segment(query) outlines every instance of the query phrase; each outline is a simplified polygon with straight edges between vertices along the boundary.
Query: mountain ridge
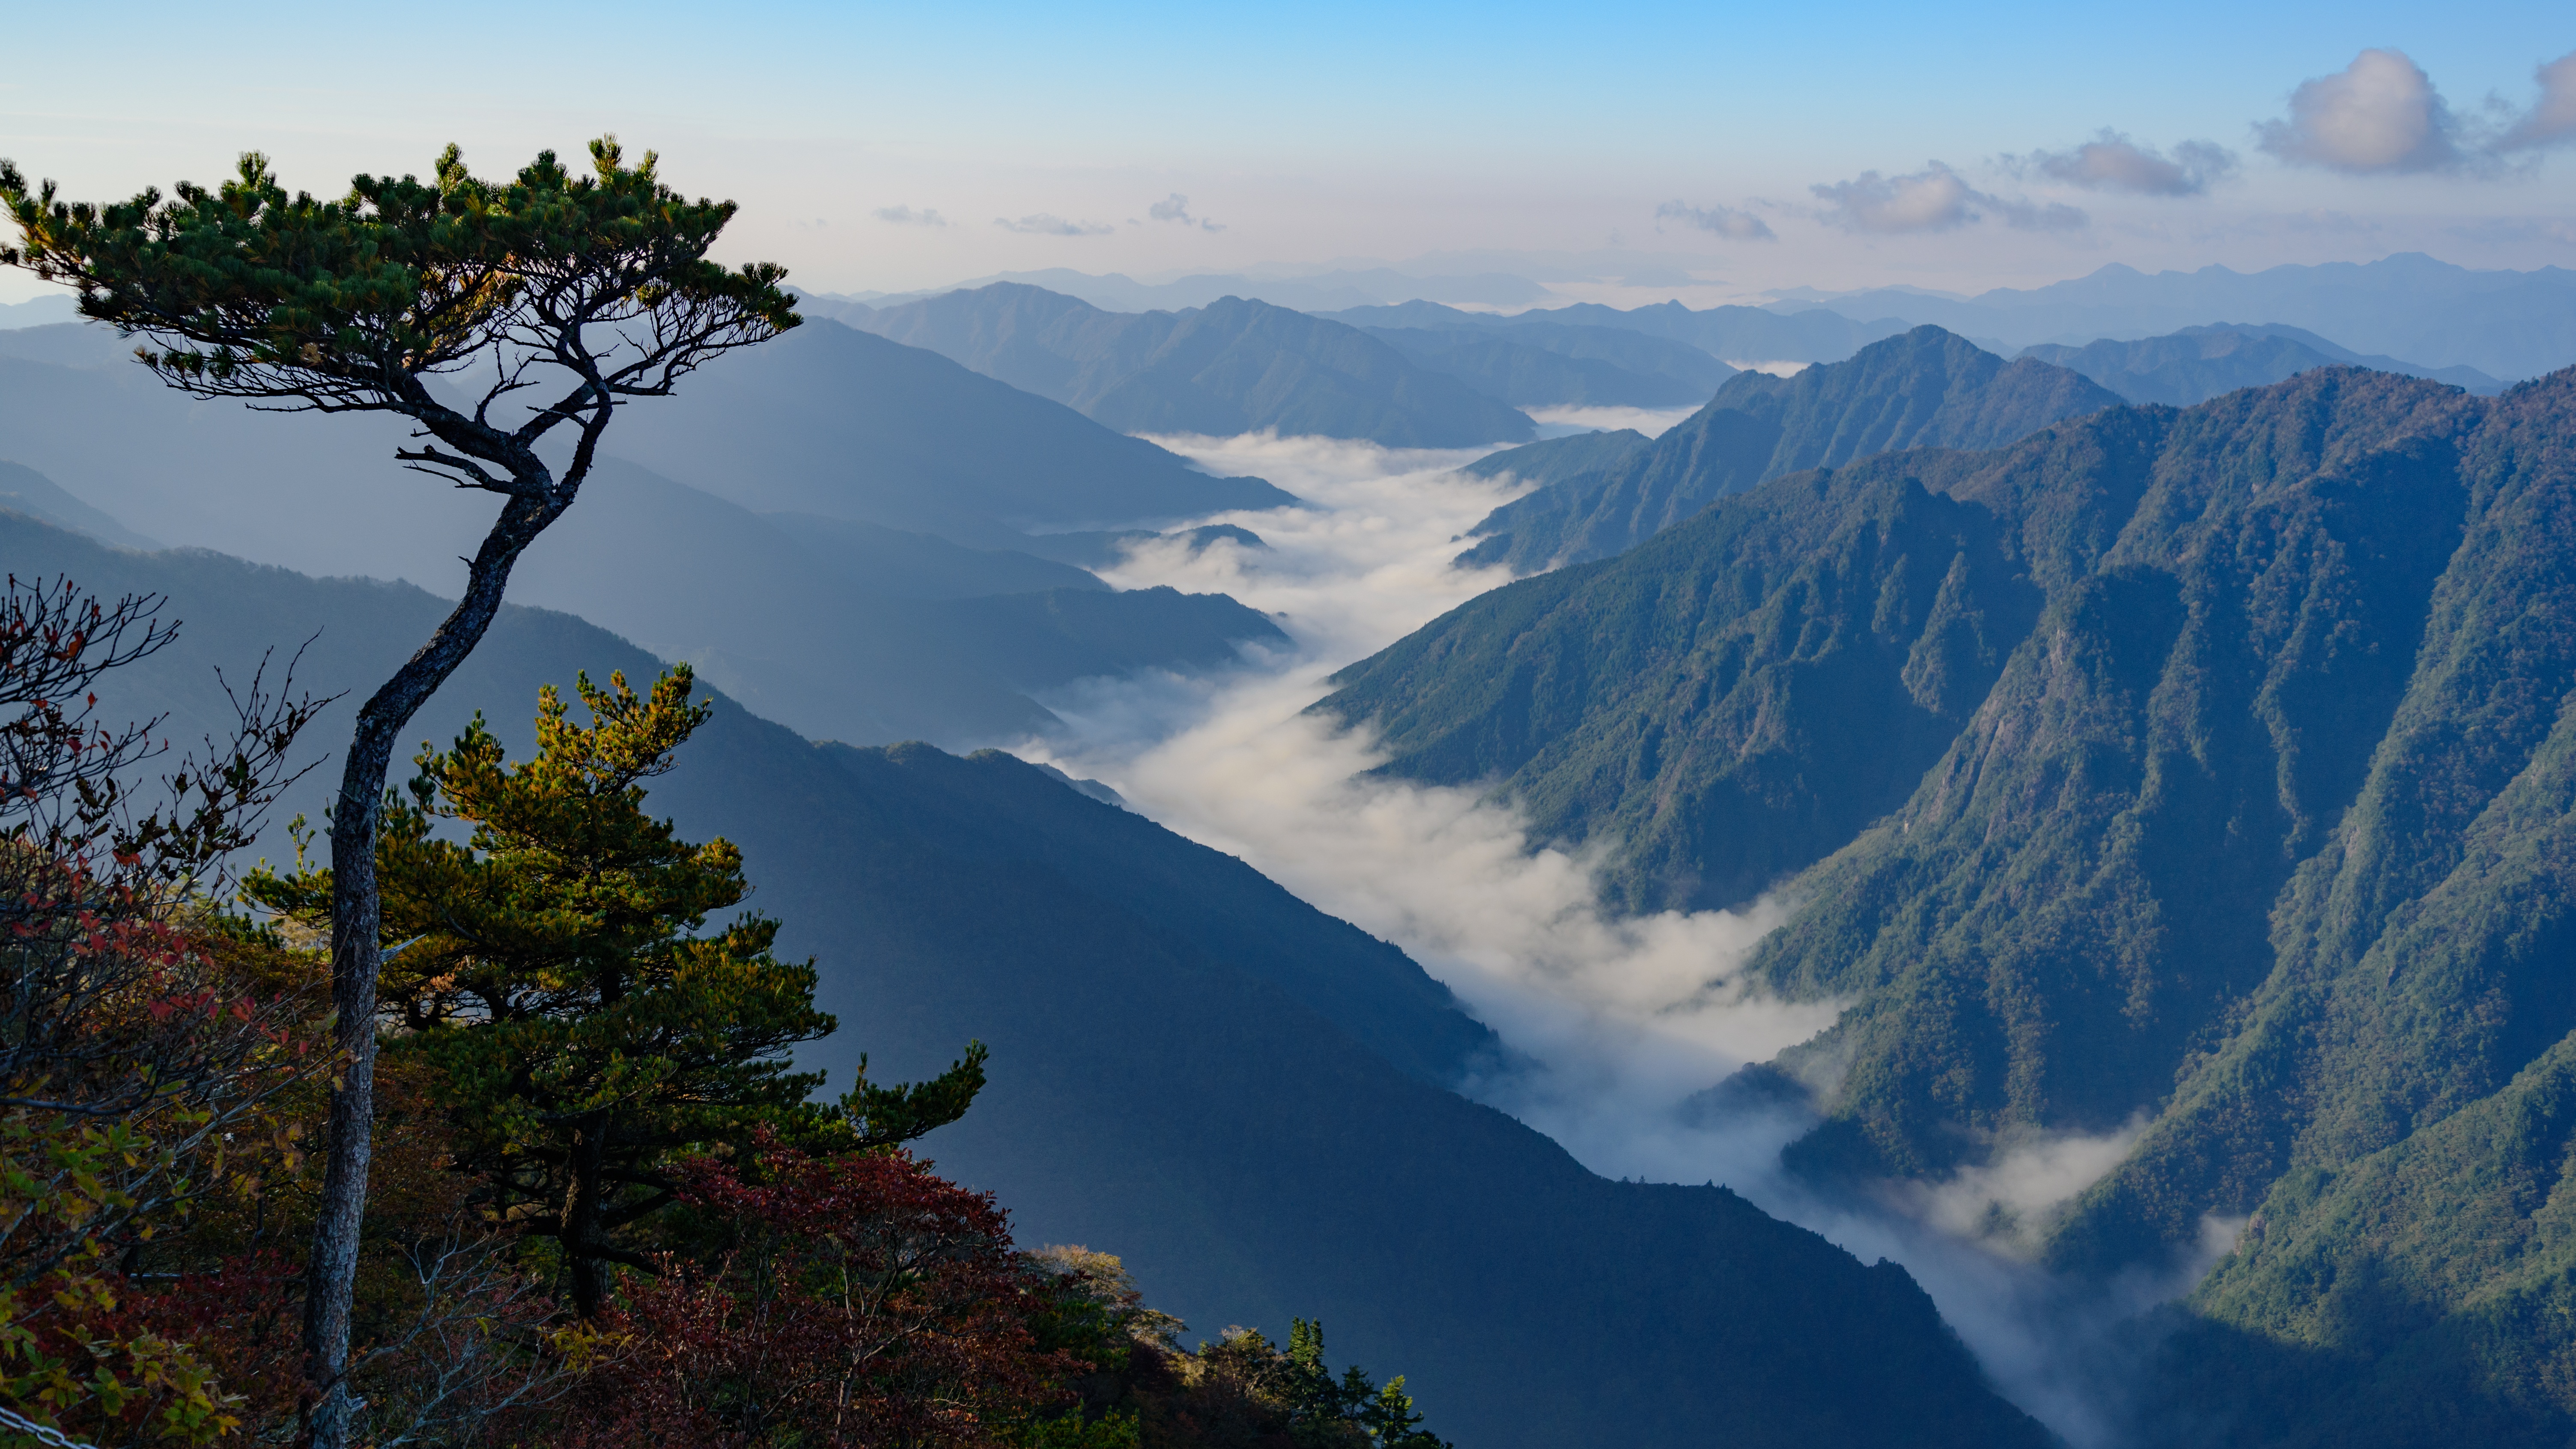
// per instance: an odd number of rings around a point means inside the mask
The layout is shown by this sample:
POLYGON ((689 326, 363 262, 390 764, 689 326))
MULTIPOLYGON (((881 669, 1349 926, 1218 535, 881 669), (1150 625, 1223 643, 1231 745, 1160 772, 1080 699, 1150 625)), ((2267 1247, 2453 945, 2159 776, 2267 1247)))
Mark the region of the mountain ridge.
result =
POLYGON ((2119 403, 2116 395, 2074 372, 2034 359, 2005 360, 1937 327, 1925 326, 1869 344, 1844 362, 1813 365, 1788 378, 1750 371, 1730 378, 1701 410, 1657 437, 1647 449, 1625 464, 1565 478, 1494 510, 1470 532, 1483 541, 1458 557, 1462 567, 1507 565, 1522 573, 1616 554, 1677 523, 1715 499, 1783 474, 1909 446, 1991 447, 2062 419, 2119 403))
POLYGON ((1447 374, 1418 368, 1393 347, 1357 329, 1257 301, 1229 296, 1183 312, 1114 313, 1036 287, 1000 283, 879 310, 862 320, 869 332, 928 349, 1011 385, 1064 404, 1123 433, 1227 436, 1258 431, 1362 439, 1393 447, 1458 447, 1529 440, 1536 430, 1525 414, 1447 374))

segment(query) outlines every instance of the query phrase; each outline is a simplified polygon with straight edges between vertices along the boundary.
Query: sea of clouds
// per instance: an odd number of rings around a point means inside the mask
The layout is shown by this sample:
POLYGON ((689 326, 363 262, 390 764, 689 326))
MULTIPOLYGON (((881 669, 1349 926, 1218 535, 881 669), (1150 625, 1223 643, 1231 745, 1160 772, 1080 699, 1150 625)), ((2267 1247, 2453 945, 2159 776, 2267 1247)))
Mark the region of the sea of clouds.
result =
POLYGON ((1155 439, 1219 475, 1260 474, 1306 500, 1302 508, 1213 518, 1255 531, 1265 545, 1148 543, 1106 574, 1116 585, 1225 593, 1272 614, 1295 643, 1221 675, 1088 681, 1045 698, 1069 729, 1020 753, 1116 788, 1134 808, 1181 834, 1244 859, 1309 902, 1401 946, 1505 1040, 1516 1061, 1463 1089, 1549 1135, 1605 1177, 1727 1185, 1771 1212, 1821 1233, 1865 1260, 1897 1260, 1929 1291, 2005 1392, 2079 1446, 2113 1443, 2141 1313, 2181 1292, 2234 1240, 2231 1225, 2214 1224, 2202 1258, 2106 1286, 2061 1283, 2025 1260, 2039 1224, 2120 1160, 2138 1131, 2000 1143, 1990 1162, 1942 1184, 1894 1187, 1868 1198, 1824 1198, 1780 1171, 1779 1150, 1814 1122, 1806 1108, 1755 1098, 1712 1112, 1702 1094, 1734 1072, 1830 1027, 1841 1003, 1781 1000, 1745 982, 1740 967, 1795 903, 1766 897, 1740 910, 1619 917, 1602 910, 1595 891, 1598 856, 1533 839, 1520 812, 1478 789, 1421 786, 1368 774, 1383 757, 1369 735, 1307 708, 1333 691, 1329 676, 1509 578, 1451 566, 1471 525, 1523 488, 1452 471, 1484 451, 1391 450, 1353 441, 1255 436, 1155 439))

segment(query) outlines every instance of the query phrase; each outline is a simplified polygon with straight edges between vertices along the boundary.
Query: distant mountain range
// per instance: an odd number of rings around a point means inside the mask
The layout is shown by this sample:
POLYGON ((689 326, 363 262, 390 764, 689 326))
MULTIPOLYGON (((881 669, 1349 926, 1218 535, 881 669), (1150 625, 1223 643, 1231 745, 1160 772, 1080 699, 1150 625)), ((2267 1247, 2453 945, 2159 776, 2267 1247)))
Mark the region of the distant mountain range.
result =
MULTIPOLYGON (((511 596, 533 604, 572 605, 668 658, 688 658, 755 708, 816 737, 871 743, 920 738, 961 746, 1024 738, 1056 722, 1030 695, 1087 675, 1229 666, 1243 643, 1286 646, 1271 620, 1224 597, 1111 591, 1095 575, 1032 548, 1099 558, 1115 549, 1094 533, 1054 542, 1017 531, 1270 506, 1290 496, 1257 479, 1215 479, 1169 453, 923 352, 821 321, 694 377, 681 397, 622 412, 585 498, 519 565, 511 596), (707 490, 623 460, 637 455, 698 473, 707 490)), ((230 405, 192 403, 159 386, 103 328, 61 326, 0 333, 0 504, 126 547, 151 544, 109 515, 148 518, 173 541, 238 549, 274 561, 446 583, 486 510, 389 462, 399 430, 342 419, 285 425, 230 405)))
POLYGON ((68 293, 58 293, 19 303, 0 303, 0 330, 5 330, 76 321, 78 313, 73 299, 68 293))
POLYGON ((2362 352, 2406 358, 2427 367, 2469 366, 2506 380, 2529 378, 2576 362, 2576 270, 2549 266, 2526 272, 2470 270, 2411 252, 2364 264, 2285 265, 2246 275, 2220 266, 2149 275, 2116 263, 2082 278, 2031 289, 1997 289, 1963 300, 1904 290, 1876 290, 1808 298, 1776 304, 1801 315, 1820 306, 1853 318, 1903 317, 2020 347, 2044 342, 2079 346, 2100 338, 2140 338, 2223 321, 2280 323, 2321 334, 2362 352))
POLYGON ((1019 389, 1069 405, 1098 422, 1127 433, 1229 435, 1260 431, 1364 439, 1393 447, 1463 447, 1531 439, 1536 427, 1514 407, 1447 374, 1417 366, 1401 352, 1359 330, 1266 303, 1230 297, 1182 312, 1117 313, 1038 288, 1000 283, 849 317, 851 324, 907 345, 929 349, 1019 389))
POLYGON ((1373 327, 1363 329, 1423 368, 1451 375, 1486 393, 1519 407, 1559 405, 1661 408, 1698 405, 1737 370, 1693 346, 1637 332, 1601 327, 1532 324, 1505 331, 1487 328, 1428 329, 1373 327))
POLYGON ((127 528, 111 516, 73 496, 50 479, 25 466, 0 459, 0 507, 124 548, 149 549, 160 547, 156 542, 127 528))
POLYGON ((2506 385, 2472 367, 2427 368, 2392 357, 2358 354, 2305 330, 2284 325, 2222 324, 2188 328, 2167 336, 2128 341, 2099 340, 2082 347, 2041 343, 2017 354, 2078 371, 2131 402, 2189 406, 2241 387, 2267 385, 2316 367, 2345 364, 2450 383, 2482 396, 2501 392, 2506 385))
POLYGON ((1889 316, 1863 321, 1823 308, 1773 310, 1749 306, 1723 306, 1695 311, 1675 301, 1623 310, 1591 303, 1507 315, 1467 311, 1422 300, 1399 305, 1354 308, 1320 315, 1358 327, 1438 330, 1485 329, 1512 336, 1521 328, 1578 327, 1626 331, 1683 343, 1731 365, 1783 361, 1840 361, 1868 343, 1907 330, 1909 324, 1889 316))
MULTIPOLYGON (((843 1027, 808 1056, 843 1085, 862 1050, 881 1081, 920 1075, 978 1037, 991 1047, 990 1083, 965 1119, 921 1144, 943 1173, 1000 1194, 1024 1243, 1078 1242, 1123 1255, 1155 1305, 1181 1314, 1198 1337, 1240 1322, 1284 1338, 1291 1315, 1325 1320, 1339 1357, 1399 1367, 1448 1435, 1483 1449, 1547 1449, 1580 1442, 1677 1449, 1718 1441, 1767 1449, 1858 1449, 1885 1444, 2042 1449, 2050 1436, 1988 1389, 1971 1358, 1901 1267, 1863 1264, 1815 1235, 1770 1219, 1724 1188, 1613 1183, 1588 1173, 1543 1136, 1444 1089, 1493 1050, 1492 1038, 1398 950, 1313 910, 1246 867, 1005 756, 817 747, 719 697, 714 717, 652 788, 650 806, 697 839, 719 832, 741 845, 761 909, 785 921, 781 952, 819 957, 822 1005, 843 1027)), ((354 699, 418 643, 445 606, 410 586, 308 578, 199 551, 121 554, 35 522, 0 515, 13 566, 64 572, 94 590, 160 592, 184 625, 179 645, 111 678, 110 711, 168 715, 180 739, 225 720, 211 665, 241 673, 271 644, 289 649, 324 620, 300 682, 343 695, 312 730, 317 752, 343 740, 354 699)), ((512 605, 412 731, 444 740, 479 708, 514 752, 524 752, 537 685, 620 668, 640 680, 657 661, 578 618, 512 605)), ((311 776, 285 807, 318 814, 332 771, 311 776)))
POLYGON ((1141 283, 1119 273, 1096 275, 1063 268, 998 273, 927 292, 812 296, 808 315, 838 316, 835 308, 852 303, 882 307, 1003 283, 1035 286, 1113 311, 1138 312, 1203 307, 1228 296, 1251 298, 1302 311, 1344 308, 1423 298, 1439 302, 1522 308, 1553 296, 1544 285, 1521 276, 1493 272, 1420 276, 1380 267, 1331 269, 1297 276, 1255 276, 1237 273, 1193 274, 1158 283, 1141 283))
POLYGON ((1379 731, 1396 777, 1496 787, 1529 811, 1533 836, 1610 848, 1609 894, 1637 910, 1740 903, 1769 890, 1793 909, 1748 968, 1787 996, 1848 1003, 1835 1028, 1756 1073, 1816 1100, 1827 1119, 1787 1156, 1813 1182, 1953 1182, 2081 1133, 2126 1149, 2118 1166, 2055 1213, 2023 1220, 1999 1197, 1982 1220, 1997 1243, 2098 1283, 2234 1241, 2212 1275, 2150 1334, 2130 1435, 2148 1445, 2560 1445, 2576 1433, 2576 1392, 2554 1366, 2576 1360, 2576 990, 2576 568, 2576 368, 2484 400, 2429 381, 2332 366, 2188 408, 2112 406, 1992 451, 1912 450, 1783 477, 1727 498, 1624 555, 1496 589, 1346 672, 1323 709, 1379 731))
MULTIPOLYGON (((2073 371, 2030 358, 2007 362, 1935 326, 1870 344, 1845 362, 1814 365, 1786 378, 1748 371, 1729 380, 1703 408, 1641 449, 1621 449, 1595 470, 1557 477, 1544 488, 1497 509, 1471 531, 1483 541, 1458 558, 1465 567, 1505 564, 1525 573, 1619 553, 1696 513, 1713 500, 1783 474, 1908 447, 1987 448, 2011 442, 2053 422, 2115 405, 2121 398, 2073 371)), ((1487 469, 1514 471, 1515 449, 1482 461, 1487 469)))

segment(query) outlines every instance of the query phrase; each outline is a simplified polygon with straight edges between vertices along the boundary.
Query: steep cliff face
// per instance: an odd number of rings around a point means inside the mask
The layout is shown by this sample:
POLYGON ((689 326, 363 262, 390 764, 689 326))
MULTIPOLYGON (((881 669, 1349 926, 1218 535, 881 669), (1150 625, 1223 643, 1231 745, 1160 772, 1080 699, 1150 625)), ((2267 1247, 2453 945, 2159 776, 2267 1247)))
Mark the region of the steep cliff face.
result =
POLYGON ((2257 1224, 2191 1302, 2197 1325, 2171 1340, 2156 1432, 2268 1422, 2235 1442, 2396 1442, 2438 1402, 2508 1442, 2561 1442, 2576 1423, 2576 1337, 2553 1305, 2574 1300, 2566 1098, 2576 987, 2576 371, 2482 400, 2431 382, 2334 367, 2188 409, 2121 408, 2058 425, 1998 453, 1910 452, 1778 480, 1719 504, 1621 558, 1530 579, 1474 602, 1352 670, 1324 708, 1383 729, 1393 774, 1452 782, 1494 780, 1552 836, 1619 841, 1610 891, 1635 907, 1736 904, 1775 884, 1797 908, 1751 967, 1784 994, 1852 1000, 1838 1026, 1778 1064, 1815 1087, 1825 1121, 1787 1155, 1813 1178, 1942 1177, 2050 1135, 2140 1128, 2125 1161, 2049 1221, 2016 1228, 2059 1268, 2100 1275, 2170 1261, 2216 1222, 2257 1224))

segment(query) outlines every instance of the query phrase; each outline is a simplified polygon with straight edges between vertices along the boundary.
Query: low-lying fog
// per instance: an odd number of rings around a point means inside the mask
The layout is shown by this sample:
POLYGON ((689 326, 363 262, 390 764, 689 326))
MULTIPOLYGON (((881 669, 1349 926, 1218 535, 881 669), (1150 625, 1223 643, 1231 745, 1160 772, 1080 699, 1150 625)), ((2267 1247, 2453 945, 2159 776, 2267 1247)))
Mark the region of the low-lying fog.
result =
MULTIPOLYGON (((1771 1212, 1821 1232, 1865 1260, 1896 1259, 1931 1293, 2007 1394, 2079 1446, 2108 1443, 2129 1335, 2111 1329, 2186 1287, 2207 1263, 2180 1265, 2169 1279, 2080 1292, 2017 1260, 2014 1242, 1972 1237, 1996 1202, 2028 1222, 2114 1165, 2131 1135, 2036 1142, 1952 1183, 1866 1202, 1825 1202, 1778 1171, 1778 1151, 1808 1120, 1776 1107, 1685 1121, 1684 1099, 1832 1023, 1834 1003, 1785 1002, 1745 988, 1736 969, 1787 908, 1768 898, 1744 910, 1618 919, 1595 908, 1592 858, 1531 841, 1517 812, 1471 791, 1362 778, 1378 758, 1369 738, 1302 711, 1331 691, 1328 676, 1508 578, 1449 567, 1470 526, 1521 488, 1452 473, 1481 452, 1394 451, 1363 443, 1258 437, 1155 439, 1220 474, 1260 474, 1311 502, 1304 510, 1217 516, 1257 532, 1268 547, 1149 545, 1106 574, 1119 586, 1221 591, 1275 615, 1297 646, 1221 678, 1091 681, 1045 699, 1072 732, 1019 752, 1112 785, 1137 809, 1183 835, 1239 856, 1312 903, 1402 946, 1529 1062, 1526 1068, 1468 1084, 1467 1091, 1543 1131, 1606 1177, 1728 1185, 1771 1212)), ((1659 433, 1688 412, 1583 420, 1659 433)))

